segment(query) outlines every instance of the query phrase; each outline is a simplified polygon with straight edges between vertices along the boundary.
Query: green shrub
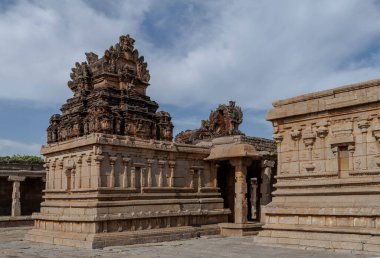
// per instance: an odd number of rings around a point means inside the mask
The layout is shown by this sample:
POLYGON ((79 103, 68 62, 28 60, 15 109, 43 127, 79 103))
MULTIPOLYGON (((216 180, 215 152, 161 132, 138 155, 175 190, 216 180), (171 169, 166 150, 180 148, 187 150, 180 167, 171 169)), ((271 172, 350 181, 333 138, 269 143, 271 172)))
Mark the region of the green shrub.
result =
POLYGON ((34 163, 41 164, 43 163, 43 159, 42 158, 38 156, 24 155, 14 155, 12 156, 0 156, 0 162, 13 163, 13 162, 18 163, 34 163))

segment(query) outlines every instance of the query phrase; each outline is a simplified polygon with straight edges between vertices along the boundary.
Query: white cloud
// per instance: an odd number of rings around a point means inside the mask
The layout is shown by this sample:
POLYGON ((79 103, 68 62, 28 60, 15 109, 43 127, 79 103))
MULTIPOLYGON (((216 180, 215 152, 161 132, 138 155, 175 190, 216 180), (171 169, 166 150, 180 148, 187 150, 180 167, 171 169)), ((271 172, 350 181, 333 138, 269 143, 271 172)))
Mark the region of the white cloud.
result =
POLYGON ((9 156, 18 154, 23 155, 39 155, 41 146, 41 144, 28 144, 16 141, 5 139, 0 139, 0 156, 9 156))
POLYGON ((44 104, 61 105, 71 94, 66 85, 70 70, 75 61, 84 60, 84 52, 93 51, 101 55, 105 49, 116 42, 119 35, 129 33, 137 38, 137 44, 148 62, 152 77, 148 94, 158 102, 180 106, 203 105, 211 107, 234 98, 243 108, 269 109, 271 102, 277 99, 378 77, 380 69, 380 54, 375 47, 380 35, 380 10, 375 1, 348 0, 307 0, 303 1, 291 0, 284 1, 264 0, 206 1, 183 1, 188 7, 185 22, 168 7, 173 1, 147 1, 108 2, 107 11, 91 7, 87 1, 43 1, 35 2, 21 1, 0 15, 0 98, 18 99, 28 99, 44 104), (154 22, 157 29, 164 32, 162 38, 170 36, 170 47, 158 47, 159 36, 147 37, 150 32, 143 23, 154 15, 159 16, 154 22), (362 59, 362 54, 371 57, 362 59))

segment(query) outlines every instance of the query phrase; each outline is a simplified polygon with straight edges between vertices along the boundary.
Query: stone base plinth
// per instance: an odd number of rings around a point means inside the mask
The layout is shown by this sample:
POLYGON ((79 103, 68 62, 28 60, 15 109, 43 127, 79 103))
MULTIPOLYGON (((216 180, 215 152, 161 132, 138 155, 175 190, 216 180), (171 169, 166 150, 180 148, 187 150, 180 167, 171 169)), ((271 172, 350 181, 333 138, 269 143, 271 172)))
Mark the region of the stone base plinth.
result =
POLYGON ((262 228, 263 224, 261 223, 247 223, 243 224, 235 223, 220 223, 219 226, 221 231, 221 235, 226 236, 242 236, 257 235, 262 228))
POLYGON ((269 228, 262 231, 256 236, 254 238, 254 242, 256 243, 268 245, 274 245, 306 249, 328 249, 334 251, 342 251, 354 253, 373 253, 380 254, 380 236, 368 234, 360 234, 360 231, 356 234, 352 233, 334 233, 333 230, 338 231, 338 229, 323 230, 307 231, 282 230, 270 229, 269 228))
POLYGON ((14 216, 16 217, 10 216, 1 216, 0 219, 0 227, 18 227, 29 226, 33 226, 33 220, 31 216, 14 216))
POLYGON ((26 240, 51 244, 55 244, 69 246, 89 248, 102 248, 107 246, 126 245, 140 244, 167 241, 172 241, 182 239, 186 239, 208 235, 216 235, 220 234, 220 229, 217 224, 213 225, 206 225, 197 227, 187 226, 171 228, 153 229, 136 231, 116 232, 107 232, 91 234, 68 232, 55 232, 37 229, 34 229, 28 232, 26 236, 26 240))

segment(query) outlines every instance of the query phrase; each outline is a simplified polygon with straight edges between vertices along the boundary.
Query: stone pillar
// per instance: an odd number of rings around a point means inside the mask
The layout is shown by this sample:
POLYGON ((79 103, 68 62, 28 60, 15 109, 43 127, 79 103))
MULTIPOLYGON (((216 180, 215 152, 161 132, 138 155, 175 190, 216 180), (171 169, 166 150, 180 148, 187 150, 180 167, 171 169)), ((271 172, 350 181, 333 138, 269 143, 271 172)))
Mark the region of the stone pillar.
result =
POLYGON ((325 172, 327 172, 327 163, 326 146, 326 137, 328 134, 328 132, 327 123, 325 123, 318 126, 316 133, 317 131, 317 138, 318 136, 321 140, 322 154, 323 163, 323 167, 322 171, 325 172))
POLYGON ((64 166, 63 160, 59 160, 58 165, 60 177, 58 178, 60 178, 59 189, 63 190, 63 186, 64 172, 63 168, 64 166))
POLYGON ((166 162, 164 160, 160 160, 158 161, 159 171, 159 180, 158 185, 159 187, 163 187, 164 185, 164 172, 163 174, 164 167, 166 162))
POLYGON ((152 165, 154 162, 154 160, 152 159, 148 159, 147 162, 148 169, 147 182, 148 187, 152 187, 152 165))
POLYGON ((76 187, 74 188, 79 189, 83 188, 82 187, 82 156, 84 155, 82 155, 78 157, 76 165, 77 169, 76 174, 77 172, 76 181, 76 187))
POLYGON ((49 183, 50 185, 50 189, 55 189, 55 179, 56 167, 56 163, 58 162, 54 161, 53 160, 51 167, 51 173, 49 177, 49 181, 47 180, 46 180, 48 185, 49 183))
POLYGON ((146 168, 144 167, 140 167, 140 184, 141 184, 140 186, 141 192, 142 190, 145 186, 145 174, 146 168))
POLYGON ((70 189, 76 189, 76 180, 77 182, 76 178, 77 180, 76 175, 77 177, 76 172, 76 171, 75 167, 73 167, 70 172, 71 172, 71 184, 70 189))
POLYGON ((115 188, 115 165, 117 158, 118 157, 110 157, 110 164, 111 168, 109 182, 109 187, 113 188, 114 186, 115 188))
POLYGON ((202 171, 204 170, 200 169, 199 169, 197 170, 198 174, 198 192, 201 192, 201 189, 203 185, 202 179, 203 175, 202 171))
POLYGON ((12 199, 11 216, 20 216, 21 214, 20 189, 20 182, 25 180, 25 177, 19 176, 10 176, 9 175, 8 180, 13 182, 12 199))
POLYGON ((128 167, 131 160, 130 158, 123 158, 124 169, 123 173, 122 182, 122 187, 124 188, 128 188, 128 167))
POLYGON ((368 121, 367 120, 363 120, 358 123, 358 127, 360 130, 362 134, 362 151, 361 156, 362 156, 361 160, 362 162, 361 169, 363 170, 367 170, 368 166, 367 155, 367 137, 368 129, 370 125, 368 121))
POLYGON ((132 166, 131 169, 131 188, 135 189, 136 187, 136 171, 134 166, 132 166))
POLYGON ((101 187, 101 168, 102 162, 104 158, 105 157, 101 155, 97 155, 94 157, 95 165, 95 177, 96 179, 94 183, 94 187, 97 188, 101 187))
POLYGON ((349 159, 349 171, 354 171, 354 158, 353 158, 355 150, 355 146, 352 144, 351 144, 348 146, 348 150, 350 154, 349 159))
POLYGON ((88 166, 87 169, 88 183, 88 187, 91 188, 91 184, 92 170, 91 172, 92 164, 92 159, 91 155, 88 155, 87 160, 86 158, 87 166, 88 166))
POLYGON ((46 181, 45 188, 46 190, 50 189, 50 184, 49 186, 50 178, 51 170, 48 168, 50 168, 49 164, 50 166, 50 162, 46 161, 44 165, 42 166, 45 168, 46 174, 46 181))
POLYGON ((169 187, 174 187, 174 175, 175 161, 170 161, 168 162, 170 169, 169 185, 169 187))
POLYGON ((190 179, 189 188, 193 189, 195 188, 194 183, 194 179, 195 171, 194 169, 190 169, 189 171, 190 179))
POLYGON ((261 175, 262 181, 260 189, 261 196, 260 203, 262 205, 267 205, 271 200, 271 184, 272 170, 273 166, 274 168, 275 162, 271 160, 263 160, 261 166, 262 164, 262 168, 261 175))
MULTIPOLYGON (((302 130, 298 128, 291 130, 291 137, 294 142, 295 147, 294 148, 296 152, 296 156, 295 158, 297 166, 296 167, 296 171, 294 171, 295 174, 299 174, 300 172, 300 145, 299 143, 302 135, 301 131, 302 130)), ((279 164, 281 164, 280 162, 279 164)))
POLYGON ((247 170, 247 166, 249 166, 252 161, 247 159, 241 158, 236 158, 231 160, 230 161, 231 165, 235 167, 235 192, 234 209, 234 213, 235 223, 242 224, 247 222, 248 211, 246 195, 247 193, 247 185, 246 180, 247 170))
POLYGON ((283 140, 283 135, 282 135, 278 133, 276 134, 274 134, 273 137, 277 145, 277 164, 278 162, 277 171, 277 175, 278 175, 282 174, 281 167, 281 153, 282 147, 281 149, 281 144, 283 140))

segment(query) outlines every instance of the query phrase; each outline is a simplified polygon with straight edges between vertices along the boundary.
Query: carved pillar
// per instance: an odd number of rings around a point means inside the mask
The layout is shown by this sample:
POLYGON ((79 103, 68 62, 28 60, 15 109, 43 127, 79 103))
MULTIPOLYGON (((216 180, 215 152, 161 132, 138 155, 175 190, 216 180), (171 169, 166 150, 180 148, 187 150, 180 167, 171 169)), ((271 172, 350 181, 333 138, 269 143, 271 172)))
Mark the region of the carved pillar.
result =
POLYGON ((49 181, 47 180, 46 180, 48 185, 49 183, 50 185, 50 189, 55 189, 56 185, 55 187, 55 177, 57 162, 55 161, 53 161, 51 167, 51 173, 49 177, 49 181))
POLYGON ((313 157, 312 153, 314 142, 316 138, 315 134, 314 133, 310 127, 309 129, 305 130, 305 131, 302 137, 304 143, 308 151, 308 158, 309 162, 306 164, 305 165, 305 169, 309 172, 310 172, 314 171, 315 167, 314 163, 311 161, 313 161, 313 157))
POLYGON ((46 181, 45 188, 46 190, 50 189, 50 184, 49 186, 50 180, 50 176, 51 172, 49 168, 50 168, 50 162, 46 161, 44 165, 42 166, 45 168, 46 174, 46 181))
POLYGON ((140 184, 141 184, 140 186, 141 192, 142 190, 145 186, 146 185, 145 182, 145 176, 146 168, 144 167, 140 167, 140 184))
POLYGON ((136 187, 136 170, 135 166, 132 165, 131 168, 131 188, 135 189, 136 187))
POLYGON ((164 160, 160 160, 158 161, 159 171, 159 180, 158 185, 159 187, 163 187, 164 185, 164 176, 163 172, 164 168, 166 162, 164 160))
POLYGON ((283 135, 276 133, 278 134, 274 134, 273 137, 276 143, 277 147, 277 160, 278 164, 277 169, 277 175, 278 175, 282 174, 281 167, 281 144, 283 140, 283 135))
POLYGON ((63 160, 59 160, 58 163, 59 172, 60 176, 59 189, 61 189, 62 191, 63 187, 64 173, 64 168, 63 170, 64 165, 63 160))
POLYGON ((77 177, 76 173, 76 169, 77 168, 73 167, 70 172, 71 172, 71 182, 70 182, 71 184, 70 189, 76 189, 76 184, 77 178, 75 177, 77 177))
POLYGON ((261 174, 262 182, 260 188, 261 197, 260 202, 261 205, 265 205, 271 202, 271 184, 272 170, 273 166, 274 168, 275 162, 271 160, 265 160, 263 161, 262 162, 262 169, 261 174))
POLYGON ((198 192, 201 192, 201 189, 203 185, 202 179, 203 175, 202 171, 203 173, 203 170, 201 169, 199 169, 197 170, 198 174, 198 192))
POLYGON ((174 175, 175 161, 170 161, 168 162, 170 169, 169 185, 169 187, 174 187, 174 175))
POLYGON ((326 146, 326 137, 328 133, 328 130, 324 123, 323 125, 318 126, 316 133, 317 131, 317 138, 318 136, 321 140, 322 151, 323 167, 322 172, 326 172, 327 170, 327 163, 326 146))
MULTIPOLYGON (((370 125, 368 121, 367 120, 363 120, 358 123, 358 127, 360 130, 362 134, 362 154, 361 152, 362 159, 361 157, 362 163, 361 168, 362 170, 366 170, 368 169, 367 152, 367 137, 368 129, 370 125)), ((353 168, 354 170, 354 167, 353 168)))
POLYGON ((235 223, 243 224, 247 222, 247 217, 248 211, 246 195, 247 193, 247 185, 246 180, 247 168, 250 164, 252 160, 248 160, 241 158, 238 158, 230 160, 231 165, 235 167, 235 190, 234 211, 235 223))
POLYGON ((82 187, 82 156, 84 155, 82 155, 78 158, 77 163, 77 170, 76 174, 77 172, 76 189, 81 189, 82 187))
POLYGON ((295 160, 296 164, 297 164, 295 173, 298 174, 300 173, 300 146, 299 142, 301 138, 301 129, 293 129, 291 133, 291 137, 294 142, 296 154, 295 160))
POLYGON ((349 171, 353 171, 354 169, 354 160, 353 156, 355 151, 355 146, 352 144, 351 143, 348 147, 348 150, 350 154, 349 171))
POLYGON ((148 187, 152 187, 152 165, 154 162, 154 160, 152 159, 148 159, 147 162, 148 166, 148 170, 147 181, 148 187))
POLYGON ((20 189, 20 182, 25 180, 25 177, 19 176, 10 176, 9 175, 8 180, 13 182, 12 197, 12 203, 11 212, 11 216, 20 216, 21 214, 20 189))
POLYGON ((117 158, 118 157, 110 157, 110 164, 111 168, 109 182, 109 187, 113 188, 114 186, 115 188, 115 165, 117 158))
POLYGON ((91 155, 88 155, 87 160, 86 158, 87 166, 87 170, 88 182, 88 186, 89 188, 93 187, 91 186, 92 170, 91 172, 92 164, 92 159, 91 155))
POLYGON ((194 187, 194 179, 195 171, 194 169, 190 169, 189 171, 190 179, 189 188, 194 189, 195 185, 194 187))
POLYGON ((122 182, 122 187, 124 188, 128 188, 128 167, 131 160, 130 158, 123 158, 124 169, 123 173, 122 182))
POLYGON ((101 181, 101 168, 102 162, 104 158, 105 157, 101 155, 97 155, 94 157, 95 165, 95 177, 96 179, 94 183, 94 187, 97 188, 98 188, 102 186, 101 181))

